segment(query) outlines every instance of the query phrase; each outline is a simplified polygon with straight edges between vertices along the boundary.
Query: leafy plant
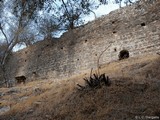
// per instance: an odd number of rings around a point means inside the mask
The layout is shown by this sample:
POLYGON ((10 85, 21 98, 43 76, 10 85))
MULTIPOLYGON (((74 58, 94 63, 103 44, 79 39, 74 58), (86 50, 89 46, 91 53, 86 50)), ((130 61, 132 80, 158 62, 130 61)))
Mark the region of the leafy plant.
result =
POLYGON ((92 75, 88 78, 84 78, 84 80, 86 84, 87 85, 83 86, 78 84, 76 85, 80 88, 77 89, 82 90, 90 88, 92 89, 97 88, 101 88, 104 84, 106 86, 110 86, 111 85, 111 81, 110 81, 109 77, 104 74, 98 75, 99 74, 94 74, 92 75))

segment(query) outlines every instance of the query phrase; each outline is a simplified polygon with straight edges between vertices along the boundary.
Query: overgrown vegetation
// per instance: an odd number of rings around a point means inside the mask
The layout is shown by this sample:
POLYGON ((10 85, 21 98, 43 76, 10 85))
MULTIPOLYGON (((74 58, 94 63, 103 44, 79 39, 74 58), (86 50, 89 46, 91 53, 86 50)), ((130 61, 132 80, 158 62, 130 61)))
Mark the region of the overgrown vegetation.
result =
POLYGON ((85 84, 85 86, 84 86, 77 84, 79 90, 85 90, 92 89, 101 88, 104 84, 106 86, 110 86, 111 84, 111 82, 108 76, 104 75, 106 74, 104 73, 100 75, 96 74, 91 75, 89 78, 84 78, 85 84))
MULTIPOLYGON (((11 105, 11 109, 7 112, 0 116, 0 119, 5 120, 15 119, 16 120, 59 120, 63 119, 76 120, 85 120, 86 118, 90 120, 99 120, 103 119, 108 120, 114 120, 135 119, 135 116, 154 116, 158 118, 160 114, 160 100, 159 102, 160 97, 159 95, 160 87, 159 89, 160 70, 159 66, 160 62, 159 55, 148 55, 135 58, 130 58, 124 61, 116 61, 101 67, 101 73, 108 73, 106 74, 113 77, 111 82, 112 82, 110 87, 103 86, 99 89, 93 88, 95 89, 90 88, 90 90, 75 91, 75 83, 81 83, 82 79, 84 78, 85 74, 66 80, 57 81, 57 82, 51 80, 47 81, 35 81, 28 83, 24 86, 17 86, 13 88, 2 88, 0 89, 2 93, 6 93, 0 97, 1 101, 1 106, 11 105), (146 78, 147 71, 151 71, 151 78, 146 78), (12 91, 17 90, 20 91, 15 93, 17 94, 7 93, 12 91), (123 69, 126 74, 122 77, 121 77, 123 69)), ((90 75, 90 70, 86 72, 90 75)))

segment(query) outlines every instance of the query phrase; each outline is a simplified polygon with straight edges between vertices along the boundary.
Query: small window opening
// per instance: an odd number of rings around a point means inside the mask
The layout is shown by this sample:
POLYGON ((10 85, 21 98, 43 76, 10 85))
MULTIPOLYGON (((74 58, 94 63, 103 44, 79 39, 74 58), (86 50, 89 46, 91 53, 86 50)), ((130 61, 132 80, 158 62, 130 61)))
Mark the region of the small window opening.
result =
POLYGON ((112 24, 116 23, 114 22, 116 21, 112 21, 112 24))
POLYGON ((63 50, 63 47, 60 48, 63 50))
POLYGON ((25 62, 27 61, 26 59, 25 62))
POLYGON ((141 26, 145 26, 145 23, 141 23, 141 26))
POLYGON ((113 31, 113 34, 118 33, 115 31, 113 31))
POLYGON ((79 59, 76 60, 79 61, 79 59))
POLYGON ((85 44, 87 41, 88 40, 85 40, 85 44))
POLYGON ((34 75, 38 74, 36 72, 32 72, 33 76, 34 75))
POLYGON ((115 47, 114 49, 115 53, 117 50, 115 47))
POLYGON ((120 50, 119 56, 119 60, 120 60, 124 59, 129 58, 129 54, 128 50, 122 50, 121 52, 120 50))
POLYGON ((33 77, 38 77, 38 76, 36 72, 32 72, 33 77))

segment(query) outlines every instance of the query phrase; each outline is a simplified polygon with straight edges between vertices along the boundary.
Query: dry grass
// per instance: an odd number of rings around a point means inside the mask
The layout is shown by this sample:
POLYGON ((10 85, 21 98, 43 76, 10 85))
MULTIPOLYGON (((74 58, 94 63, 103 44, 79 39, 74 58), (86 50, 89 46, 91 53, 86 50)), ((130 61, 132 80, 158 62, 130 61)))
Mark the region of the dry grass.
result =
MULTIPOLYGON (((12 104, 11 110, 2 116, 0 118, 8 120, 11 118, 27 120, 42 120, 46 119, 50 120, 73 119, 79 120, 86 119, 105 119, 110 120, 135 119, 135 116, 139 115, 150 116, 160 115, 160 101, 159 103, 160 95, 160 81, 159 83, 160 75, 160 67, 159 69, 160 61, 160 57, 157 55, 152 55, 136 58, 131 58, 124 60, 120 61, 116 61, 112 63, 101 66, 101 73, 105 73, 111 77, 112 83, 110 87, 103 87, 100 89, 95 89, 87 91, 78 91, 76 88, 76 83, 82 84, 85 82, 81 79, 86 75, 86 73, 78 76, 77 77, 73 77, 68 80, 61 81, 57 82, 49 81, 37 81, 29 83, 24 86, 16 87, 22 91, 15 95, 7 95, 2 98, 5 100, 9 99, 9 102, 4 103, 2 102, 3 105, 12 104), (17 99, 27 96, 29 97, 23 101, 19 101, 16 103, 17 99), (41 90, 39 93, 35 92, 35 86, 41 90)), ((3 91, 7 91, 7 89, 3 89, 3 91)), ((89 70, 87 74, 91 73, 89 70)))

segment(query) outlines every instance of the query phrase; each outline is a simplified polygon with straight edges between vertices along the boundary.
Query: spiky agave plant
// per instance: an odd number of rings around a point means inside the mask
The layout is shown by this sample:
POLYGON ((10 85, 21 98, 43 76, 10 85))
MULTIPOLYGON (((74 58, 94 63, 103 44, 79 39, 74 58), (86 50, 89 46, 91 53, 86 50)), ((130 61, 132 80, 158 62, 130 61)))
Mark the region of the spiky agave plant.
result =
POLYGON ((104 74, 99 74, 101 75, 95 74, 93 74, 93 75, 87 78, 87 77, 83 79, 85 82, 85 86, 83 86, 78 84, 76 85, 80 88, 77 89, 82 90, 89 88, 93 89, 100 88, 104 85, 106 86, 110 86, 111 85, 111 81, 110 81, 109 77, 104 74))

